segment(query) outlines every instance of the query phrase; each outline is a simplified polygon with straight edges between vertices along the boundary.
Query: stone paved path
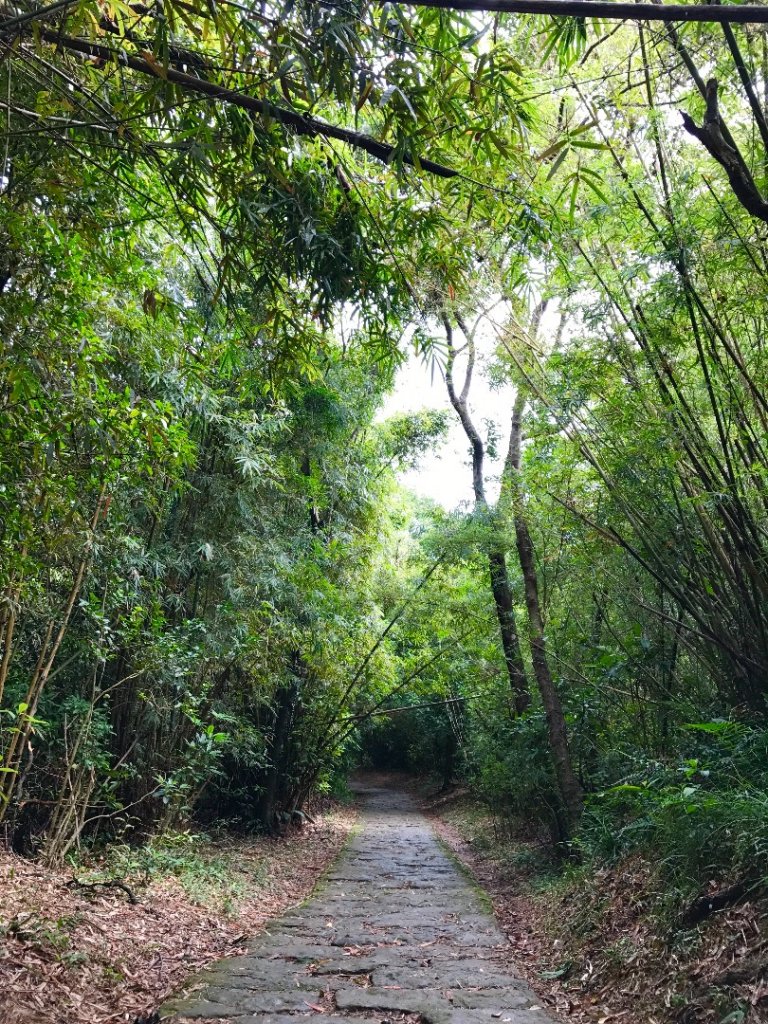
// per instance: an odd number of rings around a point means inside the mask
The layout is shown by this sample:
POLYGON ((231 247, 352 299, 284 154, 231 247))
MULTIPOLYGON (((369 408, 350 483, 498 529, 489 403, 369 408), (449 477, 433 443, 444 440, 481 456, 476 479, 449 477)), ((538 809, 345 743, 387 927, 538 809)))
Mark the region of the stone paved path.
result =
POLYGON ((527 985, 498 963, 506 941, 476 893, 444 851, 408 794, 363 783, 357 787, 362 797, 362 827, 328 875, 318 894, 309 903, 286 914, 253 942, 244 956, 224 960, 192 979, 183 995, 161 1008, 161 1016, 217 1019, 245 1024, 349 1024, 543 1024, 552 1024, 527 985))

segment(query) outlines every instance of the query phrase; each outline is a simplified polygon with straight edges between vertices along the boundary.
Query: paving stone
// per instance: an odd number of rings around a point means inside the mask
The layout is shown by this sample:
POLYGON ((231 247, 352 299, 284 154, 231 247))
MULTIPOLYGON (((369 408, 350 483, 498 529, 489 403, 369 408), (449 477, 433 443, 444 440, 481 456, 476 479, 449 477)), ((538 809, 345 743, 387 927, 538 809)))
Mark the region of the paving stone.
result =
POLYGON ((261 945, 253 945, 249 947, 249 952, 258 953, 267 958, 283 961, 311 962, 324 957, 337 955, 337 951, 331 947, 327 936, 323 936, 325 941, 321 942, 307 943, 297 942, 294 937, 282 935, 275 935, 263 940, 261 945))
POLYGON ((196 976, 194 980, 195 986, 204 985, 212 985, 222 987, 229 985, 242 988, 264 989, 273 991, 284 986, 314 987, 318 984, 307 971, 307 965, 300 965, 294 962, 280 960, 276 961, 259 958, 244 957, 228 959, 196 976))
POLYGON ((464 966, 441 963, 424 968, 394 967, 380 967, 372 971, 372 983, 379 988, 397 985, 404 988, 432 988, 440 986, 450 989, 468 988, 472 986, 481 986, 485 988, 507 988, 511 982, 509 976, 500 972, 495 973, 483 968, 468 968, 464 966))
POLYGON ((198 979, 195 979, 194 986, 195 991, 203 991, 207 993, 214 988, 218 990, 227 989, 237 989, 246 992, 274 992, 277 985, 289 992, 294 989, 304 992, 306 997, 311 998, 311 994, 317 991, 319 982, 317 977, 312 975, 297 976, 288 974, 278 977, 273 976, 267 977, 245 973, 222 973, 213 975, 209 978, 203 979, 202 983, 198 989, 198 979))
POLYGON ((464 990, 451 992, 451 1001, 455 1007, 467 1009, 490 1009, 497 1012, 509 1009, 519 1009, 527 1007, 537 1001, 527 987, 522 986, 482 991, 464 990))
POLYGON ((316 965, 317 975, 340 974, 368 974, 391 962, 392 956, 388 948, 383 948, 377 955, 363 956, 337 956, 326 959, 316 965))
MULTIPOLYGON (((372 1009, 386 1011, 421 1012, 424 1006, 432 1004, 429 993, 425 990, 387 990, 383 989, 354 987, 342 989, 336 992, 336 1004, 339 1009, 346 1010, 372 1009)), ((441 1006, 445 1002, 445 1008, 450 1008, 448 1000, 432 1003, 441 1006)))
POLYGON ((229 1015, 229 1008, 234 1007, 239 1013, 287 1013, 298 1011, 311 1010, 309 1003, 317 1003, 321 996, 320 987, 316 985, 314 991, 292 989, 288 987, 278 992, 267 992, 251 991, 237 987, 228 987, 208 986, 201 992, 207 1002, 220 1004, 227 1007, 228 1011, 219 1016, 229 1015))
POLYGON ((191 979, 182 995, 161 1006, 161 1017, 222 1018, 232 1024, 320 1024, 379 1024, 393 1014, 418 1013, 425 1024, 553 1024, 524 982, 498 962, 506 947, 504 937, 470 886, 440 846, 423 816, 417 813, 410 798, 401 792, 368 787, 362 814, 365 828, 352 841, 314 899, 290 912, 250 943, 244 955, 219 962, 191 979), (320 1007, 333 1004, 337 1009, 319 1013, 320 1007))
MULTIPOLYGON (((547 1015, 540 1006, 531 1006, 523 1010, 508 1010, 499 1015, 498 1011, 484 1010, 469 1010, 455 1009, 452 1013, 448 1024, 538 1024, 552 1024, 552 1018, 547 1015)), ((436 1021, 430 1024, 445 1024, 436 1021)))
POLYGON ((161 1008, 161 1016, 163 1020, 168 1019, 172 1020, 175 1016, 207 1018, 241 1018, 245 1011, 235 1005, 227 1006, 221 1003, 216 1003, 203 1000, 187 999, 164 1004, 161 1008))

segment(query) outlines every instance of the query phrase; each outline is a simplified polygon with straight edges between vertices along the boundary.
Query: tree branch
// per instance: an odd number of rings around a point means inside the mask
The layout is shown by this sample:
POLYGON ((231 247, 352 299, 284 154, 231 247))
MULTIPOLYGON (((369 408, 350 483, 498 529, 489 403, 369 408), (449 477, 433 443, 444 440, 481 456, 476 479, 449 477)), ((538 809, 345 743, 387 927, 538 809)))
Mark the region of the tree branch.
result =
POLYGON ((768 204, 759 191, 751 175, 735 149, 731 146, 724 133, 725 126, 719 113, 717 94, 718 84, 716 79, 712 78, 706 84, 706 110, 701 126, 697 126, 689 114, 682 112, 683 123, 687 132, 696 138, 725 170, 734 194, 742 205, 752 215, 768 224, 768 204))
POLYGON ((469 395, 474 371, 476 352, 474 340, 474 327, 470 332, 463 317, 460 313, 456 312, 455 316, 460 329, 464 335, 466 340, 465 344, 462 349, 467 348, 468 352, 467 365, 464 382, 461 393, 461 402, 466 403, 469 395))
POLYGON ((453 341, 453 329, 448 317, 445 313, 442 318, 446 333, 446 341, 448 352, 445 370, 445 378, 449 399, 461 423, 462 427, 471 446, 472 458, 473 489, 477 505, 486 508, 487 504, 483 477, 485 450, 482 439, 473 422, 468 407, 468 397, 471 383, 475 352, 473 340, 470 333, 466 331, 466 326, 462 328, 467 340, 468 350, 468 364, 463 387, 460 395, 456 394, 453 376, 453 370, 457 353, 453 341))
POLYGON ((768 125, 759 100, 756 94, 754 86, 736 37, 730 25, 724 23, 722 27, 724 35, 750 106, 751 110, 759 131, 764 148, 768 154, 768 125))
POLYGON ((768 6, 745 4, 718 6, 707 4, 694 4, 688 5, 615 2, 608 0, 399 0, 403 6, 426 7, 460 11, 475 11, 501 13, 530 14, 639 21, 730 23, 747 23, 768 24, 768 6))
MULTIPOLYGON (((180 71, 172 66, 164 67, 160 64, 153 64, 124 50, 116 50, 98 43, 69 36, 48 28, 39 28, 39 35, 42 39, 70 52, 119 64, 151 78, 165 80, 181 87, 187 91, 205 95, 216 101, 242 108, 291 128, 298 135, 336 139, 365 152, 386 164, 390 163, 395 154, 395 146, 359 132, 333 125, 298 112, 216 84, 205 79, 180 71)), ((452 178, 459 174, 456 170, 406 152, 401 157, 404 163, 443 178, 452 178)), ((5 31, 0 27, 0 37, 5 31)))

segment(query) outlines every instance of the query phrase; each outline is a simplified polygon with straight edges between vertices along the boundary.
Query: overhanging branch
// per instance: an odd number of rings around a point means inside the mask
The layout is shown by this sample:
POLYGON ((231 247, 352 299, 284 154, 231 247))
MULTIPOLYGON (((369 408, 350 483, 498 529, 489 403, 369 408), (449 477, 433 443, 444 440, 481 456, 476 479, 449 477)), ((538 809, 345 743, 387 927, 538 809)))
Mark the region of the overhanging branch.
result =
POLYGON ((768 24, 768 6, 752 4, 737 4, 718 6, 707 4, 693 4, 689 5, 615 2, 608 0, 400 0, 401 5, 437 8, 449 10, 500 13, 532 14, 641 21, 730 23, 749 23, 768 24))
POLYGON ((713 78, 708 81, 706 87, 706 110, 701 126, 697 126, 688 113, 682 113, 684 128, 703 145, 709 153, 726 171, 732 191, 742 205, 751 215, 768 223, 768 202, 763 198, 748 169, 738 153, 730 144, 726 135, 725 127, 719 112, 717 95, 718 91, 718 82, 713 78))
MULTIPOLYGON (((177 85, 187 91, 207 96, 216 101, 241 108, 289 127, 300 136, 332 138, 364 151, 387 165, 395 158, 396 147, 359 132, 330 124, 317 118, 309 117, 298 112, 216 84, 206 79, 188 74, 173 67, 150 62, 125 50, 117 50, 99 43, 66 35, 50 28, 39 28, 38 33, 40 38, 55 45, 60 49, 117 64, 154 79, 161 79, 177 85)), ((454 169, 430 160, 419 158, 405 151, 400 157, 404 163, 443 178, 453 178, 459 173, 454 169)))

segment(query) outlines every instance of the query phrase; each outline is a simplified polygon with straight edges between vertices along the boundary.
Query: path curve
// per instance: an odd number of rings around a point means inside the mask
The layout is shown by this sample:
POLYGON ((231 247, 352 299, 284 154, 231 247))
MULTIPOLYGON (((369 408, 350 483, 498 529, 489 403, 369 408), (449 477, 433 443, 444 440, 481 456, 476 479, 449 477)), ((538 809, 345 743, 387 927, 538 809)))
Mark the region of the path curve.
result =
POLYGON ((361 781, 355 787, 361 798, 361 827, 329 873, 313 899, 283 916, 251 943, 245 955, 223 960, 191 979, 182 995, 161 1007, 161 1017, 232 1021, 238 1024, 301 1024, 341 1024, 514 1024, 547 1024, 551 1021, 528 986, 499 962, 508 944, 479 895, 443 849, 409 794, 361 781))

